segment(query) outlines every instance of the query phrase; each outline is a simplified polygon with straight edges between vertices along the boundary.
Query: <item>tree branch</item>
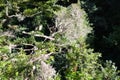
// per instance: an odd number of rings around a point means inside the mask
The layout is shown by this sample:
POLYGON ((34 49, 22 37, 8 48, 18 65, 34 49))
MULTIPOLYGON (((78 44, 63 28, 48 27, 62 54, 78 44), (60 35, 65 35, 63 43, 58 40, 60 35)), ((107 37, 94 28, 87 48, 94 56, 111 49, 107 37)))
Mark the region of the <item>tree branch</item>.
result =
MULTIPOLYGON (((53 40, 51 41, 55 40, 55 39, 49 36, 37 34, 34 34, 35 37, 42 37, 46 39, 53 40)), ((32 33, 28 33, 24 31, 21 33, 25 34, 32 35, 32 33)))
POLYGON ((31 63, 35 62, 36 61, 44 61, 48 59, 49 59, 52 54, 56 54, 52 52, 51 53, 45 54, 41 54, 39 57, 31 59, 28 63, 28 64, 31 63))

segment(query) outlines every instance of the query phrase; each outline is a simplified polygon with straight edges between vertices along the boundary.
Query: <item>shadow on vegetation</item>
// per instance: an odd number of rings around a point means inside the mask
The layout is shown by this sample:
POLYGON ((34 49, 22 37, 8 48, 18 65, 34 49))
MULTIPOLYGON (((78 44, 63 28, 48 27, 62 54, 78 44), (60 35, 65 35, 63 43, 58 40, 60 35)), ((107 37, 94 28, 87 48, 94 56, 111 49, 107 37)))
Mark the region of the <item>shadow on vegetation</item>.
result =
MULTIPOLYGON (((90 22, 90 23, 94 24, 92 26, 94 31, 94 35, 89 34, 91 35, 88 36, 92 37, 93 40, 91 44, 89 45, 96 50, 94 51, 97 52, 101 52, 102 54, 102 59, 105 60, 111 60, 115 63, 119 70, 120 68, 120 35, 119 37, 120 31, 119 32, 120 22, 120 4, 119 6, 120 0, 98 0, 94 1, 88 0, 81 0, 84 2, 82 6, 84 8, 88 15, 90 22)), ((90 39, 87 39, 91 41, 91 37, 90 39)))
POLYGON ((65 76, 66 74, 65 73, 67 68, 69 64, 69 63, 66 57, 68 51, 66 50, 69 50, 65 47, 63 48, 62 48, 60 52, 57 54, 53 55, 55 59, 55 63, 54 61, 53 66, 57 72, 61 75, 62 75, 61 78, 61 80, 66 80, 65 76))

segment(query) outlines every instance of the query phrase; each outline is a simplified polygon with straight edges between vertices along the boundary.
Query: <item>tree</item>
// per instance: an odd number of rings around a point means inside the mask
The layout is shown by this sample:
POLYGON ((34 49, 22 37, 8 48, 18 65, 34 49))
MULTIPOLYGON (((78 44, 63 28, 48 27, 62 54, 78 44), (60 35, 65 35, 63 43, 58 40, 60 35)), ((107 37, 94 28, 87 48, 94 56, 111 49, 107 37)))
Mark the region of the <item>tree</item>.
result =
MULTIPOLYGON (((70 3, 73 1, 69 1, 65 0, 65 4, 67 7, 61 6, 63 5, 58 5, 60 0, 47 0, 43 1, 35 0, 1 0, 0 7, 1 12, 0 13, 0 17, 1 21, 0 26, 0 79, 4 80, 8 79, 25 80, 29 79, 30 80, 66 80, 64 79, 71 80, 82 79, 86 80, 97 79, 101 80, 112 79, 116 79, 116 80, 120 79, 117 69, 111 61, 103 62, 99 59, 101 55, 97 53, 92 49, 87 46, 86 39, 88 39, 89 35, 87 34, 92 33, 92 29, 90 26, 87 16, 86 12, 82 8, 80 3, 72 4, 70 3), (69 7, 66 3, 69 3, 69 7)), ((114 36, 117 33, 113 33, 114 36)), ((116 39, 116 37, 113 38, 116 39)))

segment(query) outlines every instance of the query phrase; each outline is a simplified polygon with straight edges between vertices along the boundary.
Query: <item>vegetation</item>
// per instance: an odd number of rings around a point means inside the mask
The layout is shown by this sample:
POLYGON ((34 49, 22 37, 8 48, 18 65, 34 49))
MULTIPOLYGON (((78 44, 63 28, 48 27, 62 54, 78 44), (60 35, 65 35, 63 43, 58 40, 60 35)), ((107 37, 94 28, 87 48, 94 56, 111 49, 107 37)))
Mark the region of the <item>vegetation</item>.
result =
POLYGON ((119 28, 120 24, 119 24, 120 18, 119 14, 120 12, 120 7, 119 9, 120 5, 118 4, 120 1, 118 0, 104 0, 106 1, 102 0, 93 1, 89 0, 81 0, 83 1, 83 5, 82 6, 88 14, 89 18, 91 23, 93 23, 93 26, 92 26, 94 30, 94 40, 92 45, 91 43, 91 47, 94 48, 95 51, 103 53, 102 54, 102 59, 105 60, 113 60, 111 61, 115 62, 119 69, 120 69, 119 55, 120 51, 119 46, 119 28))
MULTIPOLYGON (((109 55, 105 56, 105 51, 107 55, 108 54, 107 50, 108 48, 116 50, 120 50, 119 39, 119 30, 118 25, 113 25, 114 27, 112 31, 108 27, 105 20, 108 18, 103 19, 103 17, 94 14, 99 10, 98 4, 102 2, 99 1, 79 0, 72 1, 68 0, 47 0, 43 1, 35 0, 0 0, 0 56, 0 80, 120 80, 119 69, 118 71, 119 66, 116 67, 114 61, 113 63, 110 59, 105 61, 104 57, 109 58, 109 55), (107 33, 99 32, 103 30, 109 31, 107 33), (94 23, 95 20, 98 20, 99 23, 94 23), (101 46, 106 49, 100 49, 101 46), (94 15, 95 15, 95 19, 93 19, 94 15)), ((118 57, 116 61, 119 61, 118 57)))

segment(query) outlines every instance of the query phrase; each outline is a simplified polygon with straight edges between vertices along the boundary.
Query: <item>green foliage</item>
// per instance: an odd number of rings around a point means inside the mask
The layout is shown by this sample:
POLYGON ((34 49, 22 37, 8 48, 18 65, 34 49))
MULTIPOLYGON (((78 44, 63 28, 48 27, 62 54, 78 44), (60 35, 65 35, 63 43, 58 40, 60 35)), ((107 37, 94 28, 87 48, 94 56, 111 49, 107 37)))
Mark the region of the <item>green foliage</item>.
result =
POLYGON ((114 46, 114 45, 118 47, 120 50, 120 44, 119 46, 120 42, 120 38, 117 36, 120 36, 120 31, 119 26, 115 26, 112 33, 110 33, 109 38, 108 36, 107 40, 109 43, 109 45, 114 46))
POLYGON ((120 24, 119 26, 120 16, 119 17, 120 12, 119 9, 120 5, 118 4, 120 1, 118 0, 104 0, 106 1, 98 0, 80 0, 84 2, 82 6, 84 7, 87 12, 89 16, 90 22, 94 23, 93 24, 94 32, 94 44, 90 44, 95 48, 95 51, 98 51, 102 53, 103 55, 102 59, 107 60, 113 60, 111 61, 115 62, 119 69, 120 69, 119 55, 120 51, 119 44, 119 28, 120 24))
MULTIPOLYGON (((1 50, 0 51, 1 51, 0 53, 0 77, 1 75, 0 79, 4 80, 9 79, 15 79, 19 80, 28 79, 32 80, 33 79, 40 79, 40 75, 42 77, 48 75, 46 74, 47 75, 42 75, 40 71, 43 69, 40 68, 42 64, 41 65, 41 61, 45 61, 47 64, 51 64, 51 62, 55 59, 52 56, 47 60, 45 56, 42 54, 47 54, 55 52, 55 45, 54 47, 53 43, 49 42, 45 43, 41 43, 37 44, 36 42, 36 45, 39 45, 39 50, 36 50, 36 54, 32 55, 26 55, 26 54, 22 48, 21 48, 20 52, 16 53, 10 53, 6 54, 6 52, 1 50), (3 52, 5 53, 1 53, 2 52, 3 52)), ((60 78, 56 76, 55 78, 58 79, 60 78)), ((3 47, 3 50, 7 49, 3 47)), ((45 67, 47 66, 42 65, 45 67)))
POLYGON ((28 64, 28 58, 29 60, 28 56, 27 56, 24 54, 20 53, 19 55, 12 55, 8 57, 8 56, 3 56, 3 60, 1 61, 0 62, 0 74, 1 78, 0 79, 6 80, 7 79, 11 79, 9 78, 13 79, 17 79, 17 76, 19 80, 21 78, 22 79, 26 77, 24 76, 28 76, 30 72, 28 71, 32 69, 32 65, 30 64, 28 64), (4 59, 4 57, 8 58, 6 59, 4 59))
MULTIPOLYGON (((1 24, 3 26, 1 26, 4 30, 9 29, 9 28, 13 30, 13 25, 16 25, 20 27, 17 27, 17 31, 18 29, 20 33, 21 30, 22 32, 21 28, 25 28, 25 30, 29 31, 38 30, 39 25, 42 25, 43 27, 42 33, 43 32, 45 34, 49 35, 49 33, 45 33, 47 32, 45 30, 49 27, 48 24, 53 24, 54 12, 60 9, 59 6, 56 5, 56 0, 50 0, 42 1, 24 0, 20 0, 16 1, 18 0, 11 1, 13 0, 10 0, 6 1, 1 1, 0 5, 4 5, 6 6, 1 6, 1 10, 0 14, 1 24), (8 18, 5 17, 7 16, 8 18)), ((18 31, 17 32, 15 27, 14 30, 17 34, 18 32, 18 31)))
MULTIPOLYGON (((88 36, 87 35, 91 32, 92 28, 90 28, 90 24, 89 24, 87 16, 84 10, 79 7, 82 5, 78 4, 73 4, 67 8, 65 7, 61 7, 55 4, 60 0, 47 0, 43 1, 35 0, 0 0, 0 55, 0 80, 9 80, 7 79, 14 80, 65 80, 63 79, 72 80, 119 80, 120 78, 118 75, 117 69, 114 64, 110 61, 105 62, 105 63, 100 60, 101 55, 100 53, 96 53, 93 49, 89 49, 85 42, 88 36), (56 33, 53 37, 52 35, 51 37, 52 33, 51 27, 56 28, 57 28, 56 33), (66 27, 68 31, 63 32, 59 33, 60 28, 62 28, 62 27, 66 29, 66 27), (69 44, 68 40, 72 41, 73 40, 77 41, 73 43, 72 42, 69 44), (60 7, 62 9, 64 9, 59 11, 60 7), (54 21, 59 21, 57 25, 57 22, 54 21), (51 36, 46 36, 46 35, 50 35, 51 36), (56 14, 56 19, 55 17, 56 14), (67 42, 68 44, 65 43, 67 42)), ((116 40, 119 44, 119 38, 114 35, 119 34, 119 30, 116 30, 109 36, 110 40, 113 39, 114 44, 116 40)), ((65 0, 65 3, 70 2, 69 0, 65 0)), ((93 6, 92 10, 96 9, 93 6)))
POLYGON ((76 79, 81 80, 107 80, 105 79, 112 80, 119 80, 120 78, 118 75, 118 74, 117 71, 116 73, 117 69, 114 64, 113 65, 111 61, 107 61, 103 66, 99 60, 99 57, 101 57, 100 53, 94 53, 92 49, 86 49, 84 45, 77 47, 75 45, 73 46, 72 46, 67 55, 67 58, 70 64, 69 65, 66 71, 66 79, 69 80, 78 80, 76 79))
MULTIPOLYGON (((39 1, 37 0, 8 0, 7 2, 4 0, 0 0, 0 23, 0 79, 3 80, 11 79, 14 80, 26 80, 24 79, 34 80, 41 79, 41 77, 43 78, 48 74, 42 74, 41 69, 42 71, 41 64, 42 66, 41 61, 42 59, 45 65, 44 66, 43 64, 44 68, 50 67, 47 65, 50 64, 54 58, 52 57, 48 60, 43 56, 46 54, 47 54, 55 52, 55 47, 53 43, 51 42, 43 42, 45 41, 39 42, 41 41, 41 37, 37 37, 39 38, 38 43, 35 36, 34 35, 34 34, 41 35, 45 34, 49 35, 49 33, 47 33, 44 31, 52 21, 54 15, 54 11, 58 10, 60 8, 55 4, 56 2, 56 0, 39 1), (24 46, 25 44, 29 44, 33 46, 36 46, 38 49, 33 52, 37 54, 31 55, 26 55, 25 49, 24 46), (44 30, 40 30, 38 29, 40 25, 44 27, 41 28, 44 29, 44 30), (6 32, 8 32, 12 33, 13 37, 12 38, 11 33, 9 37, 8 35, 9 33, 6 34, 6 32), (16 49, 17 51, 12 53, 12 49, 16 49), (11 44, 17 46, 21 46, 19 47, 12 47, 11 44), (22 32, 28 32, 31 34, 25 34, 22 32), (51 21, 51 22, 47 22, 50 21, 51 21)), ((48 68, 48 71, 52 71, 51 66, 49 70, 48 68)), ((56 77, 57 80, 60 77, 56 77)))

